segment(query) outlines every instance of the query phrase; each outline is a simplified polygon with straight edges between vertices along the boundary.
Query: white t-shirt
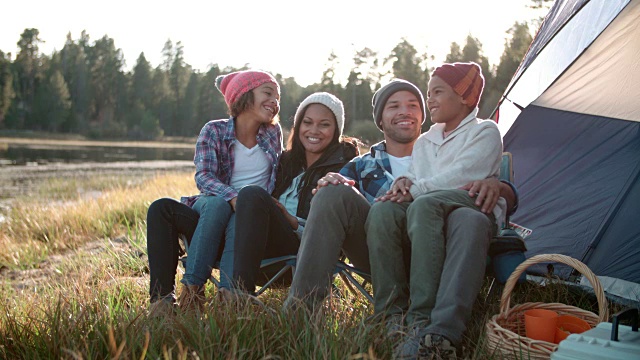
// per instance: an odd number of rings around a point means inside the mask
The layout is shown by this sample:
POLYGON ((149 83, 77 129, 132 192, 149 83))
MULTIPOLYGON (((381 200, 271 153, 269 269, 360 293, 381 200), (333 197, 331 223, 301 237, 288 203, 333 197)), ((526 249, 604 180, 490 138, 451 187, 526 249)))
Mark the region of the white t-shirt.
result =
POLYGON ((268 159, 264 151, 257 145, 249 149, 237 140, 234 143, 234 166, 231 178, 230 185, 238 190, 247 185, 257 185, 266 189, 270 177, 271 167, 268 159))
POLYGON ((392 171, 392 175, 394 179, 398 177, 406 175, 412 160, 412 156, 398 157, 393 156, 388 153, 388 156, 392 171))

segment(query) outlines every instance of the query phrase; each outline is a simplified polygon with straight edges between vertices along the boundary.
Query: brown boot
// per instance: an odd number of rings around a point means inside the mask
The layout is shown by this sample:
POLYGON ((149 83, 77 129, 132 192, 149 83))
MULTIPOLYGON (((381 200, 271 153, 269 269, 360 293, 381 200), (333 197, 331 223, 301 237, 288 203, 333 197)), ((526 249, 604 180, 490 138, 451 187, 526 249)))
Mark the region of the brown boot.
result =
POLYGON ((177 304, 162 300, 157 300, 157 301, 150 303, 147 315, 149 319, 162 320, 170 320, 175 314, 176 307, 177 304))
POLYGON ((181 293, 179 297, 179 307, 181 311, 186 313, 191 312, 203 312, 206 300, 204 292, 204 286, 192 285, 183 285, 181 293))

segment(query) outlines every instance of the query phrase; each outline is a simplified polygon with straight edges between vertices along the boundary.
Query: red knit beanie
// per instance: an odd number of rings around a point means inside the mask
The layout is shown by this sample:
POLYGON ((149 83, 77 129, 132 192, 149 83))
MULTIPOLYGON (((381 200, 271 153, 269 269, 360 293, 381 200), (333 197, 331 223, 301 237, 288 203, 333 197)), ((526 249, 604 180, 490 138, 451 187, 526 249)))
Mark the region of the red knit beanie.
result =
POLYGON ((435 69, 431 76, 438 76, 445 82, 452 87, 454 91, 467 101, 467 105, 473 108, 477 106, 481 97, 484 85, 484 79, 480 66, 474 62, 455 62, 441 65, 435 69))
POLYGON ((280 93, 280 88, 275 78, 269 73, 261 71, 248 70, 246 71, 238 71, 225 75, 221 75, 216 78, 215 84, 218 89, 223 95, 226 103, 229 108, 245 93, 258 87, 265 83, 270 82, 276 86, 278 93, 280 93))

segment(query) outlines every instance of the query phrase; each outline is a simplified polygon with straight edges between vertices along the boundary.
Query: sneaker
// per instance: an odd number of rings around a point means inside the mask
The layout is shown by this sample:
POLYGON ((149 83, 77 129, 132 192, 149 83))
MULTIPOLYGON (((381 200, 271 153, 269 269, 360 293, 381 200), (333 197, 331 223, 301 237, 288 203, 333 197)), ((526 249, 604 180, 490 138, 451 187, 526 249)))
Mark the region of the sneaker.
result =
POLYGON ((185 285, 183 284, 181 293, 179 297, 179 307, 182 312, 187 313, 199 312, 202 313, 204 309, 204 305, 206 301, 204 290, 204 286, 194 285, 185 285))
POLYGON ((457 359, 457 349, 446 337, 436 334, 428 334, 421 339, 418 354, 418 359, 432 359, 453 360, 457 359))
POLYGON ((418 358, 421 341, 426 328, 429 324, 429 321, 421 321, 411 326, 411 328, 405 333, 403 340, 396 345, 393 355, 394 359, 411 360, 419 359, 418 358))
POLYGON ((386 336, 392 339, 396 338, 400 338, 402 335, 406 334, 407 329, 404 324, 404 318, 402 314, 394 314, 384 319, 385 328, 386 328, 386 336))

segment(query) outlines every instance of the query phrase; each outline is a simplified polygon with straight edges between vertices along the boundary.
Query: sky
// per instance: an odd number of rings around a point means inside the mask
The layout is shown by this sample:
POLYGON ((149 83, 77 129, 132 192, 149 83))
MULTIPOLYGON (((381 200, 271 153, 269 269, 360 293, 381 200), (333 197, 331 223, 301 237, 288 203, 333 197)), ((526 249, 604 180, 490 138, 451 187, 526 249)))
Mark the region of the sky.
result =
POLYGON ((27 28, 37 28, 44 43, 39 46, 41 53, 48 55, 63 48, 68 32, 76 42, 84 29, 93 41, 107 35, 123 53, 126 63, 125 71, 132 69, 141 51, 154 68, 161 63, 164 44, 168 40, 183 43, 185 61, 195 69, 206 72, 210 65, 241 67, 245 65, 294 78, 302 86, 319 82, 333 51, 338 57, 337 82, 344 82, 350 70, 355 51, 368 47, 384 59, 404 37, 421 54, 425 52, 435 57, 434 65, 443 62, 452 42, 463 45, 468 34, 480 40, 490 64, 497 64, 504 49, 507 30, 516 22, 530 21, 545 14, 526 7, 532 0, 323 0, 316 1, 294 0, 191 0, 177 1, 119 0, 103 1, 81 0, 32 0, 28 1, 8 1, 0 6, 0 50, 15 55, 20 34, 27 28))

